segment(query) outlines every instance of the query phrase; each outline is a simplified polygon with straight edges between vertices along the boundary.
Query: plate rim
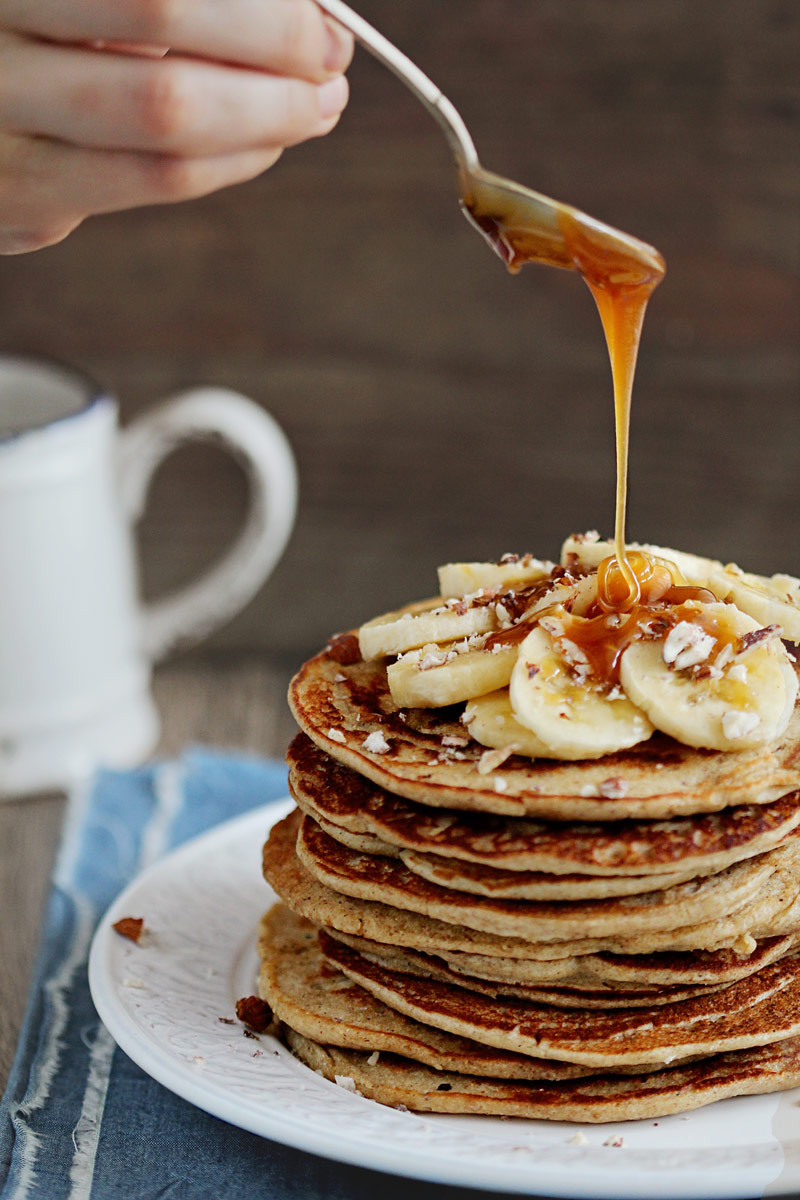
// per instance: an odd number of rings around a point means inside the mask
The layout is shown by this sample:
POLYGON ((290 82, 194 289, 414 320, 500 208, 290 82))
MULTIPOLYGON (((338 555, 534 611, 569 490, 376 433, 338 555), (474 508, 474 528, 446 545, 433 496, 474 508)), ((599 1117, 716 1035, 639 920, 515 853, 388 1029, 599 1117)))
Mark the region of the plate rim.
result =
MULTIPOLYGON (((411 1159, 407 1147, 395 1148, 357 1137, 327 1134, 281 1111, 253 1110, 215 1081, 199 1078, 187 1062, 161 1054, 143 1036, 119 997, 121 981, 115 977, 110 964, 117 936, 111 927, 152 880, 167 878, 172 871, 256 827, 264 834, 295 807, 290 797, 283 797, 207 829, 169 852, 135 876, 102 915, 91 943, 88 965, 89 989, 100 1019, 118 1046, 143 1070, 165 1088, 209 1114, 256 1135, 331 1160, 403 1177, 482 1190, 529 1194, 533 1179, 540 1194, 579 1200, 677 1200, 745 1200, 755 1194, 753 1174, 764 1165, 744 1169, 741 1165, 716 1171, 692 1187, 686 1168, 663 1170, 651 1177, 631 1168, 621 1173, 610 1161, 599 1182, 597 1161, 565 1164, 561 1169, 529 1157, 524 1163, 509 1161, 509 1176, 498 1177, 498 1162, 489 1162, 485 1176, 476 1171, 475 1161, 448 1159, 444 1170, 440 1153, 417 1147, 411 1159)), ((579 1130, 582 1125, 572 1122, 546 1122, 548 1126, 579 1130)), ((800 1171, 786 1179, 786 1188, 800 1186, 800 1171)), ((784 1181, 778 1168, 771 1182, 784 1181)), ((334 1089, 332 1082, 319 1079, 319 1083, 334 1089)), ((491 1121, 490 1117, 475 1117, 475 1121, 491 1121)), ((427 1120, 439 1114, 424 1114, 427 1120)))

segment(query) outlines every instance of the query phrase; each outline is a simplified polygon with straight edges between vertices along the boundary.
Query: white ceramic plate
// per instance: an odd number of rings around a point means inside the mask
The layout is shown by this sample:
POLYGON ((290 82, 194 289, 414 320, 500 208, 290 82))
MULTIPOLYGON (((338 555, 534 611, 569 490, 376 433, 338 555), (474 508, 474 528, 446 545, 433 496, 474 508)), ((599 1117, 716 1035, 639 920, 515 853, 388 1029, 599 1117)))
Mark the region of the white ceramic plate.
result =
POLYGON ((468 1187, 590 1200, 669 1198, 706 1200, 795 1193, 800 1187, 800 1168, 785 1163, 782 1144, 772 1129, 785 1127, 788 1103, 800 1128, 800 1110, 795 1093, 725 1101, 683 1116, 599 1126, 489 1118, 419 1115, 383 1107, 320 1078, 269 1037, 254 1042, 219 1017, 232 1017, 236 998, 254 992, 257 967, 254 939, 258 918, 274 898, 261 877, 260 852, 267 830, 292 807, 288 802, 268 806, 216 828, 164 858, 136 879, 112 906, 97 929, 89 969, 91 992, 102 1020, 123 1050, 143 1069, 169 1089, 212 1114, 255 1133, 333 1159, 416 1178, 468 1187), (143 916, 151 933, 146 945, 137 945, 112 933, 111 923, 126 915, 143 916), (587 1139, 585 1144, 572 1143, 578 1131, 587 1139), (623 1146, 607 1145, 621 1135, 623 1146))

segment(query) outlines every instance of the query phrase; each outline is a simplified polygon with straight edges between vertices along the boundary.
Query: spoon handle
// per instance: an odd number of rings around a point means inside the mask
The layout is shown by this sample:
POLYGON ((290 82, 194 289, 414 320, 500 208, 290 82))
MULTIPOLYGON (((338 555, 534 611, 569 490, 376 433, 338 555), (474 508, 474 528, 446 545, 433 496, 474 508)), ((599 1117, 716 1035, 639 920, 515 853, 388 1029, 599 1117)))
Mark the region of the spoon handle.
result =
POLYGON ((473 141, 462 118, 454 106, 434 83, 403 53, 364 19, 340 0, 316 0, 319 7, 352 33, 358 42, 407 85, 438 122, 444 133, 458 164, 468 169, 478 167, 478 158, 473 141))

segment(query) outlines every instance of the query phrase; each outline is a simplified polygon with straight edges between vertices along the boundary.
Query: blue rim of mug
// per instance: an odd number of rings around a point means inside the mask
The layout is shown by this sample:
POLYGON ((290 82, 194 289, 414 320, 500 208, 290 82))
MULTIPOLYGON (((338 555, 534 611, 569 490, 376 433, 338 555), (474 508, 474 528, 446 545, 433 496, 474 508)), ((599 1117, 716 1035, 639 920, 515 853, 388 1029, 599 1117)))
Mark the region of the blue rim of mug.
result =
POLYGON ((79 386, 84 395, 84 401, 75 411, 5 434, 0 433, 0 448, 32 434, 63 425, 75 419, 83 416, 92 409, 104 403, 112 402, 114 397, 87 372, 80 368, 49 355, 6 352, 0 354, 0 370, 5 363, 42 367, 56 374, 67 377, 79 386))

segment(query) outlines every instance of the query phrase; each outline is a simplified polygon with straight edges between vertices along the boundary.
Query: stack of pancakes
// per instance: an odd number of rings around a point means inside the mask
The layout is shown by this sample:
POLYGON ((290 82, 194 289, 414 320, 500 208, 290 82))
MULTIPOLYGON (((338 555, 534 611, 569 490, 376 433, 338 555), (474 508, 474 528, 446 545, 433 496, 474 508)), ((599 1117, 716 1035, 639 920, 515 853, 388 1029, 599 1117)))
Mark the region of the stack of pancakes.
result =
POLYGON ((260 987, 294 1053, 320 1073, 374 1100, 422 1111, 477 1113, 600 1122, 680 1112, 729 1096, 779 1090, 800 1084, 800 717, 797 711, 778 745, 730 753, 692 749, 660 733, 630 750, 583 762, 536 761, 479 747, 458 720, 460 709, 398 709, 389 693, 384 664, 361 660, 355 635, 342 635, 303 667, 291 686, 290 704, 302 730, 289 750, 290 787, 298 809, 275 827, 264 850, 264 874, 282 901, 263 918, 260 987))

